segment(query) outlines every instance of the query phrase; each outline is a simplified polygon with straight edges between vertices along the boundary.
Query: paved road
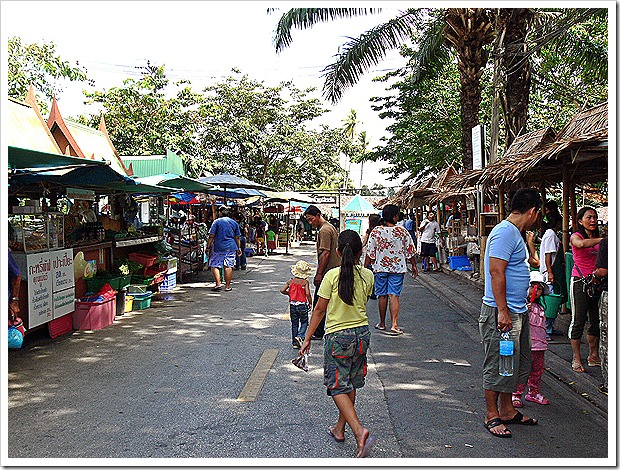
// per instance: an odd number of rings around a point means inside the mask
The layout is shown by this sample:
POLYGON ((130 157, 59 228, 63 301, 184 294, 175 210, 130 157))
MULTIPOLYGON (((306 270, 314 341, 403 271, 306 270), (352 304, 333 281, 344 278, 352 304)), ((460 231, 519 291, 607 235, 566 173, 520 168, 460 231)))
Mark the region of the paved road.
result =
MULTIPOLYGON (((302 372, 290 363, 297 353, 290 345, 290 322, 286 317, 286 298, 277 291, 290 275, 289 267, 299 259, 314 262, 313 245, 291 250, 292 256, 250 257, 247 271, 236 271, 232 292, 210 292, 211 277, 206 273, 194 284, 185 284, 164 300, 154 300, 150 309, 118 317, 114 324, 100 331, 78 331, 54 341, 32 335, 22 350, 8 352, 8 458, 193 458, 216 465, 220 458, 348 458, 355 455, 355 442, 349 430, 342 445, 331 440, 325 431, 338 415, 322 384, 320 345, 314 341, 309 373, 302 372), (278 352, 256 401, 244 402, 237 400, 262 355, 272 349, 278 352)), ((380 465, 403 465, 405 459, 491 457, 587 458, 589 466, 608 455, 607 415, 558 383, 544 390, 552 403, 545 407, 528 403, 523 411, 541 420, 539 427, 512 427, 513 439, 495 439, 483 428, 484 408, 480 377, 481 350, 475 321, 409 275, 403 295, 400 326, 407 332, 397 338, 373 330, 367 384, 358 394, 357 408, 363 423, 380 439, 370 457, 383 459, 380 465)), ((372 325, 377 321, 376 301, 371 301, 369 308, 372 325)), ((256 460, 238 460, 238 464, 256 465, 256 460)))

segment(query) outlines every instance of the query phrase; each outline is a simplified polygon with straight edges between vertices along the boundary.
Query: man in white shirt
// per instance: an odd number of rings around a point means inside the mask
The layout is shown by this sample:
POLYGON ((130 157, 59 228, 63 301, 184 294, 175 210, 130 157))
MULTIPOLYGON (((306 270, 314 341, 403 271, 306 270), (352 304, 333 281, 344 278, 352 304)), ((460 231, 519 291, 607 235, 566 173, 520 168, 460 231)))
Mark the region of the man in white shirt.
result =
POLYGON ((437 254, 436 239, 435 234, 441 235, 441 230, 439 224, 435 219, 435 214, 431 211, 429 211, 426 218, 421 222, 420 229, 421 234, 420 238, 421 244, 421 253, 423 258, 426 262, 426 267, 423 271, 427 272, 433 270, 438 271, 440 270, 436 255, 437 254), (431 269, 429 262, 429 257, 434 267, 431 269))

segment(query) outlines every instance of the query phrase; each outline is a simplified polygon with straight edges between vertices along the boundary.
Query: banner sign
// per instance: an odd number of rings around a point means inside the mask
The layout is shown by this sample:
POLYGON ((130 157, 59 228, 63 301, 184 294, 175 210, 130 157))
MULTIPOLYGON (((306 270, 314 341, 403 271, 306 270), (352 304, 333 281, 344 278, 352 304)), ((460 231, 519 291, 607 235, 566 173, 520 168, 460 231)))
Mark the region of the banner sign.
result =
POLYGON ((95 192, 91 190, 80 189, 76 188, 67 188, 66 193, 67 197, 71 199, 78 199, 82 200, 95 201, 95 192))

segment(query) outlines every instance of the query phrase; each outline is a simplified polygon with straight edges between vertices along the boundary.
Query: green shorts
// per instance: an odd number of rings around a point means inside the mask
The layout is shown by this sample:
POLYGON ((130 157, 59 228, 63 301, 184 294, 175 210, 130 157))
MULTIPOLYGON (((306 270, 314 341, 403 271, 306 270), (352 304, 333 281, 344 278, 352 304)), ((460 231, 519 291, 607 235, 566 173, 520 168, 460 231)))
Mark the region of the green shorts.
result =
POLYGON ((327 395, 331 396, 350 392, 355 389, 363 387, 367 370, 367 361, 366 354, 370 344, 370 332, 368 326, 363 326, 350 329, 345 329, 324 335, 324 383, 327 388, 327 395))
POLYGON ((514 372, 513 376, 499 376, 499 342, 501 333, 497 327, 497 308, 489 306, 483 303, 479 319, 479 328, 485 354, 483 366, 483 389, 503 393, 511 393, 516 391, 517 385, 527 383, 531 369, 532 359, 529 317, 528 313, 518 314, 510 312, 511 319, 513 324, 510 337, 514 342, 514 372))

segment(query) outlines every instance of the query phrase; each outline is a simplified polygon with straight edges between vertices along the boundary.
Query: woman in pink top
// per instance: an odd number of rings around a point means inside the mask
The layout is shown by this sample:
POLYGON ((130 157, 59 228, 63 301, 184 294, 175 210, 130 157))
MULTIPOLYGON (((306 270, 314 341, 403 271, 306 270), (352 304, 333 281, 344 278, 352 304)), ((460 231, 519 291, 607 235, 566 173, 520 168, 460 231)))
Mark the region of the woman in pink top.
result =
POLYGON ((589 324, 588 335, 589 354, 587 360, 590 367, 600 366, 600 360, 598 352, 599 340, 599 322, 598 299, 589 297, 584 290, 584 278, 594 271, 598 250, 598 246, 602 239, 599 234, 597 213, 592 207, 584 207, 578 211, 576 218, 578 226, 577 230, 571 236, 570 241, 572 248, 574 264, 570 286, 570 292, 572 316, 568 331, 573 351, 572 367, 573 371, 581 373, 585 372, 582 362, 580 349, 581 339, 587 318, 589 324))

